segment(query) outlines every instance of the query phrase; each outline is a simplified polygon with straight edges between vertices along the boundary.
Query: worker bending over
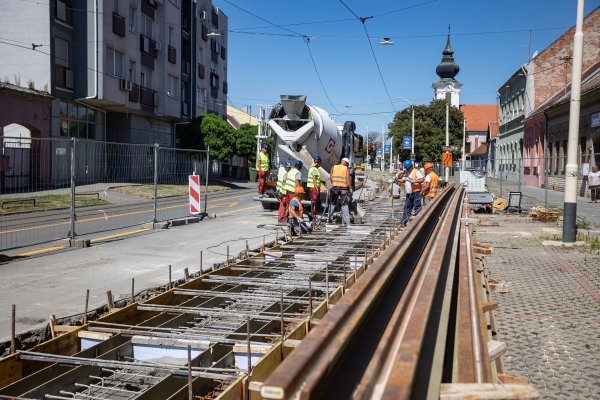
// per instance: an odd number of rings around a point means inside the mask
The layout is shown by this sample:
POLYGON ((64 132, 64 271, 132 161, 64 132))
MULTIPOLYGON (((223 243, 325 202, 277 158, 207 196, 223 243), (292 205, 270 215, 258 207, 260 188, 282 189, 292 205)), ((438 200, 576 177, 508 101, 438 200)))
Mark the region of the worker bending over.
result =
POLYGON ((266 143, 263 143, 259 155, 256 166, 258 171, 258 181, 259 179, 258 191, 259 197, 263 197, 267 187, 267 180, 269 173, 270 166, 269 159, 267 154, 268 146, 266 143))
POLYGON ((319 169, 321 161, 321 156, 316 156, 308 172, 307 186, 310 190, 311 198, 311 214, 313 218, 313 223, 316 218, 321 206, 320 192, 321 186, 321 181, 319 169))
POLYGON ((433 170, 433 163, 425 163, 424 167, 425 171, 424 185, 421 194, 423 202, 423 205, 425 205, 434 199, 437 193, 439 177, 433 170))
POLYGON ((343 224, 350 224, 350 216, 349 209, 351 180, 348 167, 350 162, 348 158, 343 158, 340 164, 334 165, 330 174, 330 178, 332 186, 331 193, 331 199, 328 211, 328 222, 332 222, 332 217, 336 204, 341 204, 342 220, 343 224))
POLYGON ((289 205, 289 219, 292 229, 292 234, 298 235, 302 233, 306 233, 310 231, 310 224, 304 220, 304 212, 302 202, 302 198, 305 193, 304 188, 300 186, 296 188, 294 196, 289 205))
POLYGON ((424 180, 424 176, 418 169, 414 168, 412 161, 406 160, 403 164, 405 172, 402 180, 405 185, 406 198, 401 222, 405 227, 408 223, 414 209, 414 215, 417 215, 421 210, 421 185, 424 180))
POLYGON ((284 161, 283 165, 278 174, 277 187, 276 185, 277 196, 280 200, 278 214, 278 223, 285 223, 287 219, 287 211, 289 203, 288 203, 286 187, 286 181, 288 172, 291 170, 291 163, 288 161, 284 161))

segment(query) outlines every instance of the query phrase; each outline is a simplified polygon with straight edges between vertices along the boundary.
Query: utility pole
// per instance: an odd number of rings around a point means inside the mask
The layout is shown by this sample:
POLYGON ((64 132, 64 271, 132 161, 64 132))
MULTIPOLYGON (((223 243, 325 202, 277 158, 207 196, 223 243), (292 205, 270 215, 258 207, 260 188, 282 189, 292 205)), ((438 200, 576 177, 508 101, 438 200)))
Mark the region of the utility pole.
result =
POLYGON ((414 110, 414 106, 415 105, 411 104, 412 114, 412 131, 411 150, 411 161, 413 161, 414 162, 416 158, 414 146, 415 146, 415 123, 414 110))
MULTIPOLYGON (((446 138, 445 142, 446 146, 449 146, 449 102, 447 99, 446 104, 446 126, 445 128, 446 138)), ((448 184, 449 180, 450 173, 450 169, 449 167, 445 167, 445 180, 448 184)))
POLYGON ((382 144, 381 151, 380 168, 383 173, 384 168, 385 158, 385 152, 384 154, 385 146, 385 140, 384 127, 384 123, 382 120, 382 126, 381 124, 382 130, 382 144))
POLYGON ((577 159, 579 128, 581 97, 581 78, 583 43, 583 29, 582 31, 584 8, 584 0, 578 0, 577 9, 576 32, 575 30, 573 45, 573 58, 572 75, 568 141, 567 154, 567 164, 565 170, 564 218, 563 225, 563 243, 573 243, 576 239, 577 180, 578 166, 577 159))
POLYGON ((463 119, 463 140, 462 159, 462 164, 463 164, 461 169, 465 169, 466 167, 466 119, 463 119))
POLYGON ((369 133, 368 124, 366 127, 366 155, 365 166, 368 162, 370 165, 369 152, 369 144, 368 139, 369 133))
POLYGON ((390 164, 389 169, 390 173, 393 172, 393 155, 392 157, 393 149, 393 136, 391 137, 390 150, 390 164))

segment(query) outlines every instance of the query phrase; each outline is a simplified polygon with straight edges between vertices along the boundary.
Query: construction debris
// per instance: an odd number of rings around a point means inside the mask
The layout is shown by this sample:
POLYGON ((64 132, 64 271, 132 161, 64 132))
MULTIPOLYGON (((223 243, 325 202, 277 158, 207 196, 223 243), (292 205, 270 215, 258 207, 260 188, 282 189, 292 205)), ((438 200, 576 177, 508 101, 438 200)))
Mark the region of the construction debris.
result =
POLYGON ((531 216, 534 221, 547 222, 554 222, 563 220, 563 212, 559 211, 552 211, 546 208, 542 207, 533 207, 531 210, 531 216))

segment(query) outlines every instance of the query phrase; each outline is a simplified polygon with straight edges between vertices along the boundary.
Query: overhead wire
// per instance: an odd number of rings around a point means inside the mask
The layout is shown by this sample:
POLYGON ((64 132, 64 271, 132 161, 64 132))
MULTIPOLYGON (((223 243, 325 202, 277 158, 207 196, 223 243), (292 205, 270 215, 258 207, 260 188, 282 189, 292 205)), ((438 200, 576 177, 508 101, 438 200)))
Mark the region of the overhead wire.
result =
POLYGON ((366 20, 373 18, 372 16, 368 17, 360 17, 342 0, 338 0, 341 4, 353 14, 361 23, 366 35, 372 55, 380 77, 382 84, 384 88, 390 104, 393 110, 396 111, 395 107, 388 88, 386 83, 378 60, 374 50, 368 30, 366 26, 366 20))

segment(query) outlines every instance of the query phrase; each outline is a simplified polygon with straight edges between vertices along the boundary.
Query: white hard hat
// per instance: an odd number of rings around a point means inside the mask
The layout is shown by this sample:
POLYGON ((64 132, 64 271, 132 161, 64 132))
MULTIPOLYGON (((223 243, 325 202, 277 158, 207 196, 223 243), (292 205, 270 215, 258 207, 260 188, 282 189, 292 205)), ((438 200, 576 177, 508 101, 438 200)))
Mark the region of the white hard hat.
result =
POLYGON ((345 162, 349 164, 350 164, 350 160, 347 158, 341 158, 343 159, 340 161, 345 162))

